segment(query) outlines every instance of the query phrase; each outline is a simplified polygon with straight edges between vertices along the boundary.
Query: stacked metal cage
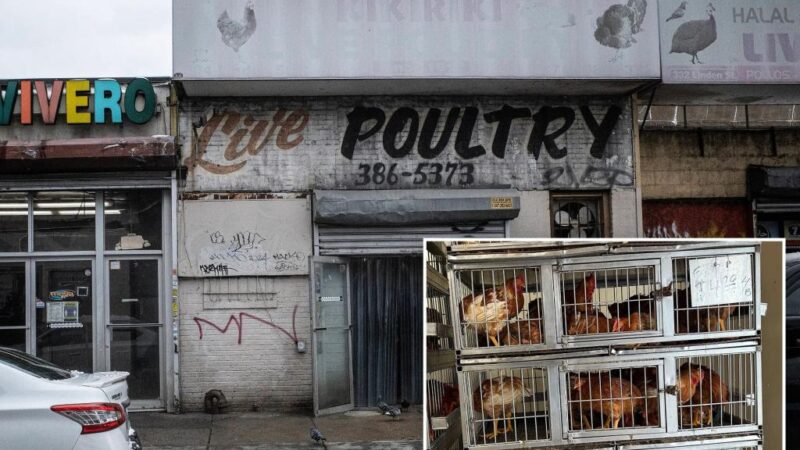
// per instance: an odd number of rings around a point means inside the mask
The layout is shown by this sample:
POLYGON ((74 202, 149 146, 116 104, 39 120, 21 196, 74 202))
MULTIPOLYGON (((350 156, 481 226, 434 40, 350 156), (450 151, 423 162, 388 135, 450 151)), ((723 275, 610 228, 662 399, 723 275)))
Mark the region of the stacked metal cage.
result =
POLYGON ((625 448, 759 448, 762 422, 760 333, 761 313, 758 244, 698 243, 639 245, 605 244, 525 247, 524 243, 452 245, 448 254, 449 292, 463 447, 479 449, 546 447, 625 448))

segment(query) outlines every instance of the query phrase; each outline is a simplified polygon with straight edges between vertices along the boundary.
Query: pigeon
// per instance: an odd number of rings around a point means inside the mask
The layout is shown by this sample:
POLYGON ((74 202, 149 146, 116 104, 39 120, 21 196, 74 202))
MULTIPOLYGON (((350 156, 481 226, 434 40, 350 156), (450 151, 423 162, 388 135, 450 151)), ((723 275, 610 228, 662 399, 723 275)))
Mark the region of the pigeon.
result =
POLYGON ((254 32, 257 24, 254 9, 253 0, 249 0, 245 6, 243 16, 243 20, 241 23, 230 19, 227 10, 223 11, 217 21, 217 27, 221 35, 223 43, 237 52, 239 48, 247 42, 254 32))
POLYGON ((403 399, 400 405, 401 406, 401 410, 406 410, 410 407, 410 403, 407 400, 403 399))
POLYGON ((397 418, 401 415, 401 409, 398 407, 389 407, 389 409, 384 412, 384 415, 388 415, 396 419, 397 418))
POLYGON ((316 428, 312 426, 310 429, 310 436, 312 440, 319 444, 320 442, 323 446, 323 448, 327 449, 326 442, 325 444, 326 439, 322 433, 316 428))
POLYGON ((386 403, 382 401, 379 401, 377 405, 380 410, 385 414, 391 409, 389 405, 386 403))
POLYGON ((687 4, 687 2, 686 1, 682 1, 678 8, 674 11, 670 17, 666 19, 666 23, 667 22, 671 20, 680 18, 684 16, 687 4))

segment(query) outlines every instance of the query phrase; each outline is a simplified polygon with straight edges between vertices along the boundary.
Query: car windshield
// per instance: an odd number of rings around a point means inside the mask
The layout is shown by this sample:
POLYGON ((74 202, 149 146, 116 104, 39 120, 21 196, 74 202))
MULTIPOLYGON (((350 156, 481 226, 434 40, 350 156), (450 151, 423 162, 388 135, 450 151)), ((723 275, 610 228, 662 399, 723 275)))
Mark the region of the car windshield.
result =
POLYGON ((72 373, 53 364, 42 359, 14 349, 0 347, 0 364, 5 364, 37 377, 52 380, 58 380, 67 379, 73 377, 72 373))

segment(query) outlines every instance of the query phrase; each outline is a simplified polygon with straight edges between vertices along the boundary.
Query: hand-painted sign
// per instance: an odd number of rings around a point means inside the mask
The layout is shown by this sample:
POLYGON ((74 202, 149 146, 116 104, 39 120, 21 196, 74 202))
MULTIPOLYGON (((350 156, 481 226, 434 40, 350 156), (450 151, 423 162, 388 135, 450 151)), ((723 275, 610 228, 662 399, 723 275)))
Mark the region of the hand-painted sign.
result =
POLYGON ((154 116, 156 104, 156 95, 152 85, 147 79, 137 78, 128 83, 124 92, 119 82, 111 79, 100 79, 95 81, 74 79, 70 80, 55 80, 50 83, 39 80, 10 80, 0 87, 0 121, 0 125, 10 125, 17 103, 21 124, 28 125, 33 123, 34 112, 38 108, 42 123, 54 125, 63 97, 67 124, 104 124, 110 116, 110 122, 116 124, 122 123, 122 114, 124 110, 127 120, 135 124, 144 124, 154 116), (136 105, 138 97, 144 99, 139 110, 136 105))
POLYGON ((663 80, 667 83, 713 84, 720 83, 764 84, 769 83, 797 83, 800 79, 800 2, 788 0, 713 0, 709 2, 674 0, 659 0, 659 10, 662 71, 663 80))
POLYGON ((624 101, 596 100, 572 104, 519 98, 470 101, 435 98, 377 98, 371 101, 339 98, 300 103, 290 101, 283 103, 206 102, 186 105, 182 117, 192 151, 183 162, 192 170, 189 182, 192 190, 267 189, 272 191, 318 189, 379 189, 453 187, 513 187, 526 190, 559 188, 578 189, 633 188, 632 148, 629 107, 624 101))

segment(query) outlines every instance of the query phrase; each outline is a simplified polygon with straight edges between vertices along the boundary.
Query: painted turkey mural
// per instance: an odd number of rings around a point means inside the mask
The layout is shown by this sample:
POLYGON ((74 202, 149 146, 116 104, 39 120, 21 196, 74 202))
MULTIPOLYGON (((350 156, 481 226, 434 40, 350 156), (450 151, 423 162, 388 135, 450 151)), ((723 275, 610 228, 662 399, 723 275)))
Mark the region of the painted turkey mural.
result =
MULTIPOLYGON (((610 6, 596 21, 597 27, 594 34, 596 41, 602 45, 620 50, 627 48, 637 42, 634 35, 640 32, 641 28, 646 13, 647 5, 647 0, 628 0, 627 4, 615 4, 610 6)), ((610 61, 615 62, 620 56, 619 51, 616 56, 610 61)))

